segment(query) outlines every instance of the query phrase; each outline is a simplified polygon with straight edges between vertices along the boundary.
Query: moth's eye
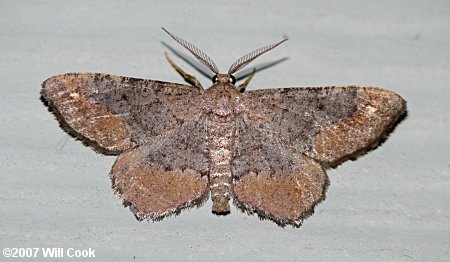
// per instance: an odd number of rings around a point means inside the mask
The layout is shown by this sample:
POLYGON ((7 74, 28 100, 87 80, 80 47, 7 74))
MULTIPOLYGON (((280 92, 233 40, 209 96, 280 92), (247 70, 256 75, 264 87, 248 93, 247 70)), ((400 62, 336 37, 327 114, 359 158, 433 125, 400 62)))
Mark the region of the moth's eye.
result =
POLYGON ((218 76, 216 75, 214 75, 212 79, 213 84, 214 83, 217 83, 218 81, 218 76))
POLYGON ((231 83, 233 86, 236 82, 236 80, 234 76, 232 75, 231 74, 228 80, 230 84, 231 83))

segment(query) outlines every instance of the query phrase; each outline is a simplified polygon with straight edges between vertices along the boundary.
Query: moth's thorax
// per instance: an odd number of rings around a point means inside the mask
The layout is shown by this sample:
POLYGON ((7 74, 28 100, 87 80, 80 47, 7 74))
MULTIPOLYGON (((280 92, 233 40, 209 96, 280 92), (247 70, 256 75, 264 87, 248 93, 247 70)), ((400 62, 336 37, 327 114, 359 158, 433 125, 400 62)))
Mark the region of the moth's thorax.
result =
POLYGON ((228 118, 233 116, 235 112, 235 109, 238 103, 238 98, 240 94, 234 85, 227 83, 221 83, 219 82, 207 89, 204 95, 205 108, 207 112, 215 115, 220 118, 228 118))

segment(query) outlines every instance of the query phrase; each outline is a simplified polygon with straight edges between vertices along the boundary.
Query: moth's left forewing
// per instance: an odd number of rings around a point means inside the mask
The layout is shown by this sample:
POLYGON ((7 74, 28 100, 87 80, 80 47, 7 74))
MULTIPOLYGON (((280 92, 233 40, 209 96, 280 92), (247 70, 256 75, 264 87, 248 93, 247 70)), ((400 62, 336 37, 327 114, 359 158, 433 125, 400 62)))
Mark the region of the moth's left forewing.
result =
POLYGON ((99 103, 93 103, 88 94, 90 90, 97 88, 95 80, 94 74, 81 74, 66 74, 51 77, 42 83, 41 96, 43 100, 49 108, 56 116, 62 127, 71 134, 83 140, 85 138, 89 141, 99 145, 100 150, 105 149, 106 152, 117 152, 134 146, 129 130, 125 121, 120 115, 116 115, 99 103))
POLYGON ((151 142, 159 136, 177 129, 185 122, 197 119, 201 112, 201 96, 203 91, 186 85, 106 74, 92 73, 69 73, 49 78, 43 83, 41 93, 43 99, 54 113, 62 126, 71 134, 104 153, 118 153, 129 148, 151 142))

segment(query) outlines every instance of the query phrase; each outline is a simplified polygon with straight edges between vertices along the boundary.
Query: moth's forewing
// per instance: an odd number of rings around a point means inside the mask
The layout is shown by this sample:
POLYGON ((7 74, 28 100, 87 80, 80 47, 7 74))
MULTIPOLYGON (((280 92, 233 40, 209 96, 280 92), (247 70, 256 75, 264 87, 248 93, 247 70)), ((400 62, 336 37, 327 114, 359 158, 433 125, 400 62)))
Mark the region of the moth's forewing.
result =
POLYGON ((50 78, 43 83, 41 92, 43 98, 67 131, 105 153, 117 153, 126 152, 120 155, 111 172, 113 187, 139 219, 147 218, 156 219, 178 212, 183 208, 198 204, 207 197, 207 160, 205 154, 206 138, 203 133, 205 128, 196 122, 201 111, 201 96, 203 91, 184 85, 104 74, 88 73, 70 73, 50 78))
POLYGON ((280 142, 325 164, 332 166, 345 160, 364 149, 369 149, 380 142, 396 122, 406 111, 406 102, 398 95, 393 92, 379 88, 351 86, 347 87, 292 88, 257 90, 244 93, 241 99, 249 125, 258 125, 267 132, 280 139, 280 142))
POLYGON ((347 89, 356 89, 356 96, 355 100, 356 110, 351 116, 340 120, 330 125, 324 125, 316 135, 315 133, 312 150, 306 153, 311 157, 327 165, 332 166, 339 164, 348 159, 364 153, 380 144, 387 136, 397 122, 406 112, 406 101, 394 92, 378 88, 358 87, 347 87, 347 89))
POLYGON ((244 93, 241 98, 242 121, 237 125, 234 159, 232 165, 234 180, 236 203, 242 208, 273 220, 281 225, 290 224, 298 226, 304 217, 313 212, 314 206, 323 199, 327 183, 327 177, 320 165, 330 166, 343 161, 364 150, 368 150, 382 140, 406 109, 406 103, 401 97, 394 93, 383 89, 366 87, 329 87, 325 88, 294 88, 259 90, 244 93))
POLYGON ((196 118, 200 112, 199 105, 200 91, 190 86, 170 83, 104 74, 90 73, 70 73, 49 78, 43 83, 41 93, 43 98, 55 113, 63 127, 73 135, 106 153, 118 153, 134 146, 150 142, 153 138, 170 131, 176 129, 180 126, 180 122, 196 118))

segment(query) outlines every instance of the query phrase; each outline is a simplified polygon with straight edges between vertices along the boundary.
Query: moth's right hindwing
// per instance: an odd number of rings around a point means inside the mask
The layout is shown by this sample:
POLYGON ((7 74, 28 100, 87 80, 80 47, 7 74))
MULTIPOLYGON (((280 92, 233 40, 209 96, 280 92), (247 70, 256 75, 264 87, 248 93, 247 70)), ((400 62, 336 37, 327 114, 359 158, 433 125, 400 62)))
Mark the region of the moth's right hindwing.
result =
POLYGON ((279 139, 268 132, 258 129, 254 126, 245 124, 244 120, 238 121, 234 155, 232 166, 235 201, 239 207, 251 213, 257 213, 260 217, 271 219, 280 225, 290 224, 296 226, 300 226, 304 218, 313 213, 315 205, 324 199, 326 188, 328 184, 328 179, 319 162, 302 154, 298 154, 289 147, 281 143, 279 139))
POLYGON ((331 87, 327 88, 294 88, 259 90, 244 93, 241 97, 241 117, 237 124, 232 171, 233 169, 235 199, 239 207, 249 211, 258 213, 261 217, 272 219, 281 225, 291 224, 298 227, 304 218, 313 212, 314 206, 324 198, 328 180, 322 165, 332 165, 342 162, 357 152, 368 149, 380 142, 406 109, 406 103, 401 97, 392 92, 378 88, 360 87, 331 87))

